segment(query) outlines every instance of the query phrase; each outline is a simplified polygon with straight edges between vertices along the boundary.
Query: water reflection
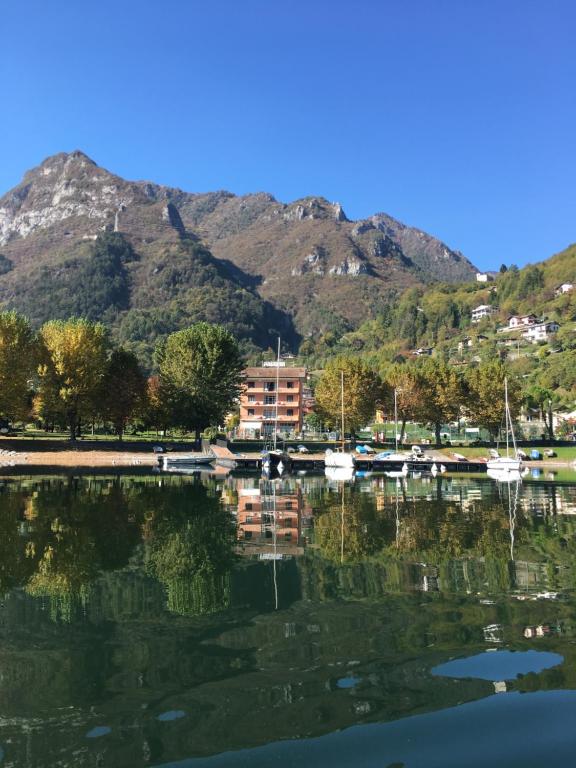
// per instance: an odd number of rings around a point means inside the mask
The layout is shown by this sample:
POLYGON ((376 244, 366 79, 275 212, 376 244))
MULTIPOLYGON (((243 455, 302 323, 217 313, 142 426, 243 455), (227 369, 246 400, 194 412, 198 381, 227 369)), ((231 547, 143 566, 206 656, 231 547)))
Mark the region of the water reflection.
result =
POLYGON ((458 712, 460 704, 494 696, 495 686, 487 680, 453 680, 434 677, 432 669, 456 657, 472 657, 496 646, 506 652, 544 651, 564 657, 563 665, 528 673, 507 683, 504 690, 525 692, 576 689, 574 567, 576 540, 576 485, 546 483, 499 486, 484 479, 440 477, 418 480, 372 477, 345 483, 312 476, 265 480, 255 477, 216 477, 206 474, 196 477, 58 477, 5 479, 0 486, 0 745, 3 766, 141 766, 221 753, 251 748, 284 739, 319 737, 353 725, 387 722, 441 710, 458 712))

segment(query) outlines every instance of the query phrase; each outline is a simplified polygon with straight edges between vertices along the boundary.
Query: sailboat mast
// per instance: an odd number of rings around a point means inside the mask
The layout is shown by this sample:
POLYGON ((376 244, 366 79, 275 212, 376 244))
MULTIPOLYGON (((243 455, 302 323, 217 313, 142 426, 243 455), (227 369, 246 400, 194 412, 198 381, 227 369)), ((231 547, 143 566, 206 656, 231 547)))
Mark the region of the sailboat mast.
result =
POLYGON ((279 386, 280 353, 281 340, 279 336, 278 338, 277 360, 276 367, 275 404, 275 413, 274 430, 273 447, 275 451, 277 447, 278 416, 279 386))
POLYGON ((342 451, 345 452, 345 434, 344 430, 345 426, 344 417, 344 372, 342 369, 341 374, 341 420, 342 442, 342 451))
POLYGON ((395 387, 394 392, 394 417, 395 439, 395 452, 399 451, 398 450, 398 440, 397 423, 398 419, 397 412, 397 390, 395 387))
POLYGON ((505 420, 506 442, 506 456, 509 457, 509 436, 510 420, 511 422, 508 403, 508 392, 507 377, 505 377, 505 420))

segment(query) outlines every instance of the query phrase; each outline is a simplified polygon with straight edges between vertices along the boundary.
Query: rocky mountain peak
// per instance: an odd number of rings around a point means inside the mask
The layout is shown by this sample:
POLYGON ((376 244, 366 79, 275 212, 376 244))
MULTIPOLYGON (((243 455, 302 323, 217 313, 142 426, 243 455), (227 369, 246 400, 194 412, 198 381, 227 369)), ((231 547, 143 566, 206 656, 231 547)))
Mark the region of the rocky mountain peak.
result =
POLYGON ((46 159, 37 167, 27 172, 19 185, 0 200, 0 246, 17 237, 25 238, 36 231, 48 228, 68 219, 79 221, 92 220, 100 221, 113 220, 117 210, 130 204, 134 196, 128 183, 100 167, 85 154, 78 150, 70 153, 60 153, 46 159))

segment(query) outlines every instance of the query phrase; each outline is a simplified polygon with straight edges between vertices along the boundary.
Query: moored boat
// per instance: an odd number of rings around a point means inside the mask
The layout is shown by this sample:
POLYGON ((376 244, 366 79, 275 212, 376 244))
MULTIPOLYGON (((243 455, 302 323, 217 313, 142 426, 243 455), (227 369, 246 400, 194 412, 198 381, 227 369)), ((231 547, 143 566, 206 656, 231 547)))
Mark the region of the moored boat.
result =
POLYGON ((495 451, 490 453, 491 457, 487 463, 487 469, 489 473, 497 473, 502 476, 509 474, 520 473, 523 465, 522 460, 517 449, 508 398, 508 385, 507 378, 505 378, 505 422, 506 444, 506 456, 494 456, 495 451), (510 456, 510 441, 512 445, 514 453, 510 456))
POLYGON ((212 463, 216 457, 211 451, 206 453, 193 453, 189 454, 165 455, 160 456, 158 460, 163 470, 181 467, 206 466, 212 463))

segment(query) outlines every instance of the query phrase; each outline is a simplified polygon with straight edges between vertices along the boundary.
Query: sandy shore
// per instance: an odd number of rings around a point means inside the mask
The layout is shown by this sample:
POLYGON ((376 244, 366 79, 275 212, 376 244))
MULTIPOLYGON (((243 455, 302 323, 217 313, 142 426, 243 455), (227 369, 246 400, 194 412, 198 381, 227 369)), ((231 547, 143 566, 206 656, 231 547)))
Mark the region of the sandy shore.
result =
POLYGON ((151 452, 109 451, 111 450, 101 451, 55 450, 49 451, 4 453, 0 454, 0 466, 37 467, 45 466, 74 468, 95 467, 156 466, 158 462, 156 455, 151 452))

